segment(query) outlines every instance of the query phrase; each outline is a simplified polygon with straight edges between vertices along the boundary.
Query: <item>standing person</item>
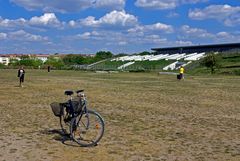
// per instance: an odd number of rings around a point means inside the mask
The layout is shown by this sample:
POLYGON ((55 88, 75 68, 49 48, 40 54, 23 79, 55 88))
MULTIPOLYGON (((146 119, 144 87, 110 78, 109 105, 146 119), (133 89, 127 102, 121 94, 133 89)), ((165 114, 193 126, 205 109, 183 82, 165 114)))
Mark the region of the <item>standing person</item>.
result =
POLYGON ((25 71, 22 66, 21 66, 18 71, 19 82, 20 82, 19 86, 22 87, 23 87, 22 83, 24 82, 25 71))
POLYGON ((183 66, 181 66, 179 71, 180 73, 180 79, 184 79, 184 70, 183 66))
POLYGON ((50 72, 51 67, 49 65, 48 68, 48 72, 50 72))

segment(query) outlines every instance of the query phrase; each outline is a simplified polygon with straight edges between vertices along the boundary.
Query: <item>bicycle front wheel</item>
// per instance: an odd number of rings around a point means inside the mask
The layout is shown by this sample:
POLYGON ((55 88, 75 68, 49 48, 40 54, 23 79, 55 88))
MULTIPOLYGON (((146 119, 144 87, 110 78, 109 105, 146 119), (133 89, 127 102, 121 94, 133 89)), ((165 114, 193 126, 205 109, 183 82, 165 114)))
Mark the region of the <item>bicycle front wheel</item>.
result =
POLYGON ((78 116, 72 119, 70 127, 70 132, 72 137, 74 141, 76 141, 79 145, 87 147, 88 146, 92 146, 97 145, 98 141, 99 142, 103 135, 104 131, 104 122, 102 117, 98 113, 94 111, 88 110, 88 112, 78 116))

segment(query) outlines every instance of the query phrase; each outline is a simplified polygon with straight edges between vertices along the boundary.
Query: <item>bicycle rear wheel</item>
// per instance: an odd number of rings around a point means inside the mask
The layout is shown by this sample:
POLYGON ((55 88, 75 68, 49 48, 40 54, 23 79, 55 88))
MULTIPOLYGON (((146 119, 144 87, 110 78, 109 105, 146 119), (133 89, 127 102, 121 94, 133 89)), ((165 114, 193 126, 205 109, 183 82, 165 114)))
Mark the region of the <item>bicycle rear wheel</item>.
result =
POLYGON ((68 135, 70 134, 70 126, 71 120, 69 120, 70 117, 68 111, 67 113, 66 108, 64 108, 63 115, 60 116, 60 123, 61 129, 63 133, 63 134, 68 135))
POLYGON ((72 137, 74 141, 76 141, 79 145, 87 147, 88 146, 92 146, 97 145, 98 141, 99 142, 103 135, 104 131, 104 122, 102 117, 98 113, 94 111, 88 110, 88 113, 84 113, 83 115, 80 115, 72 119, 70 127, 70 132, 72 137))

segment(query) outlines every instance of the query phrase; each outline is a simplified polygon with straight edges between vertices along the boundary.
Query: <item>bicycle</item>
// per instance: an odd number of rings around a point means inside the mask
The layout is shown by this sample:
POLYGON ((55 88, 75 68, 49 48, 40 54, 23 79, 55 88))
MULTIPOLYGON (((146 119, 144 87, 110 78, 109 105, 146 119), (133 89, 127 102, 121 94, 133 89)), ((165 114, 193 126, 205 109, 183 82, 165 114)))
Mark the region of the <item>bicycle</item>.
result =
POLYGON ((104 133, 104 128, 105 126, 104 121, 101 115, 95 111, 88 109, 87 104, 87 99, 84 93, 84 90, 80 90, 76 91, 77 97, 73 98, 73 96, 74 92, 69 90, 63 93, 71 98, 66 102, 62 103, 57 103, 55 102, 51 104, 50 105, 55 116, 58 116, 60 119, 60 124, 62 132, 67 135, 70 135, 71 139, 76 142, 81 146, 88 147, 97 145, 98 143, 101 139, 104 133))

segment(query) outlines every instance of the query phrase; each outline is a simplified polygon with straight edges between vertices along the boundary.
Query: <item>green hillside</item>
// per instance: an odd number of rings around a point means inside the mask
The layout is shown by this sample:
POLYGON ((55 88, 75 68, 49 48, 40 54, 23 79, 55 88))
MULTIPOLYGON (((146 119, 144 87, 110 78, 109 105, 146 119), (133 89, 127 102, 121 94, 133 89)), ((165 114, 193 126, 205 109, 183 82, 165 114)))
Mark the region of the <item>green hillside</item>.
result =
MULTIPOLYGON (((216 55, 219 66, 215 69, 215 73, 213 74, 235 75, 240 75, 240 53, 224 53, 216 55)), ((136 71, 140 72, 149 71, 162 71, 163 67, 164 67, 176 61, 177 60, 160 60, 156 61, 137 61, 133 64, 121 70, 130 71, 136 71)), ((201 60, 195 61, 185 67, 186 71, 187 74, 196 75, 206 74, 210 74, 210 69, 209 69, 201 64, 202 58, 201 60)), ((105 71, 114 70, 119 70, 118 67, 129 62, 130 61, 112 61, 108 60, 103 62, 102 62, 95 65, 90 68, 93 70, 107 70, 105 71)), ((170 71, 173 72, 178 72, 178 70, 174 70, 176 71, 170 71)), ((184 60, 179 60, 180 62, 184 62, 184 60)))
MULTIPOLYGON (((123 70, 130 71, 151 71, 156 70, 161 71, 163 67, 164 67, 174 62, 174 60, 160 60, 158 61, 137 61, 133 64, 123 69, 123 70)), ((128 63, 130 61, 111 61, 109 60, 95 65, 90 69, 95 70, 118 70, 118 66, 119 67, 124 64, 128 63)))
MULTIPOLYGON (((234 75, 240 75, 240 53, 224 53, 218 55, 218 62, 219 66, 215 69, 215 73, 214 74, 234 75)), ((200 64, 201 60, 194 62, 186 66, 186 72, 190 74, 198 74, 196 75, 203 74, 210 74, 210 69, 209 69, 204 66, 200 64)))

